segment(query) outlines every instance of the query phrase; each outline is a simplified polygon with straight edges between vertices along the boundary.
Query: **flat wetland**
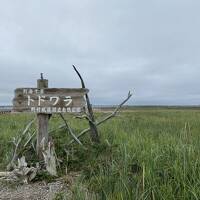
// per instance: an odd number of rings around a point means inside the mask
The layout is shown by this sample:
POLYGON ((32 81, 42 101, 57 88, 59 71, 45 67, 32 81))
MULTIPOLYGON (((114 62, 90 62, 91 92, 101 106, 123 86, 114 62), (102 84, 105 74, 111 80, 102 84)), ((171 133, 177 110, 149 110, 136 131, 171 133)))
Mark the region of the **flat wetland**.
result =
MULTIPOLYGON (((65 176, 66 171, 75 173, 79 173, 79 177, 74 184, 72 188, 73 199, 107 199, 111 200, 156 199, 160 200, 181 199, 200 199, 200 112, 199 108, 169 108, 155 107, 148 108, 143 107, 137 108, 125 109, 118 113, 116 117, 99 126, 99 130, 101 138, 101 144, 97 145, 93 145, 90 141, 88 136, 81 138, 84 147, 80 147, 77 143, 67 148, 67 144, 71 139, 64 128, 51 133, 51 137, 54 142, 58 158, 62 160, 62 165, 59 171, 59 176, 65 176), (64 149, 69 151, 68 155, 64 149)), ((28 122, 35 117, 33 114, 1 114, 0 119, 0 167, 1 171, 5 170, 7 165, 11 158, 13 149, 12 144, 13 137, 17 137, 23 130, 28 122)), ((83 129, 88 127, 87 121, 76 119, 71 115, 64 115, 75 133, 80 133, 83 129)), ((58 115, 54 115, 51 119, 49 129, 51 130, 63 124, 58 115)), ((95 116, 97 121, 107 115, 113 108, 101 111, 95 112, 95 116)), ((29 132, 34 132, 35 128, 34 125, 29 132)), ((21 154, 28 155, 26 151, 21 154)))

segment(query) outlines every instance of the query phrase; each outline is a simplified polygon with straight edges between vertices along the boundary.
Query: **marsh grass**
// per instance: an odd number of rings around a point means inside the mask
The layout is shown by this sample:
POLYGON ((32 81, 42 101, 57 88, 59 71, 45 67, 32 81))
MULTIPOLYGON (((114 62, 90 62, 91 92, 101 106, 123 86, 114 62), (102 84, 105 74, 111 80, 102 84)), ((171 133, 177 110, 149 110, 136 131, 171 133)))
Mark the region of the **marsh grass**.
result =
MULTIPOLYGON (((67 168, 68 171, 79 171, 81 176, 74 186, 73 199, 87 199, 92 193, 92 199, 126 200, 139 199, 163 199, 167 200, 174 199, 200 199, 200 113, 196 110, 182 110, 152 109, 150 110, 138 110, 130 112, 123 112, 117 117, 99 127, 102 144, 95 146, 90 143, 89 137, 83 138, 84 148, 74 145, 68 149, 69 155, 64 152, 63 148, 70 139, 65 130, 54 132, 51 136, 54 140, 58 157, 63 160, 62 166, 59 172, 61 176, 67 168), (86 188, 84 191, 83 186, 86 188)), ((12 150, 10 141, 12 137, 20 133, 28 121, 33 118, 33 115, 12 115, 0 115, 0 168, 4 169, 10 157, 12 150)), ((68 116, 66 116, 76 133, 87 127, 87 123, 68 116)), ((55 128, 63 122, 56 116, 50 120, 50 128, 55 128)), ((100 117, 104 114, 96 113, 100 117)))

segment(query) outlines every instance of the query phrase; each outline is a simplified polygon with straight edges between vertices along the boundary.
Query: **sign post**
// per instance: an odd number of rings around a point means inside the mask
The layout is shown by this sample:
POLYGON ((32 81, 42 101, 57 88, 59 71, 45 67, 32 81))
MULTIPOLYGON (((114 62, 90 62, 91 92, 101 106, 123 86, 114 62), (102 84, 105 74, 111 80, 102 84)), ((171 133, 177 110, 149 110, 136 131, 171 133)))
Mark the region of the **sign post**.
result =
POLYGON ((37 88, 17 88, 15 91, 15 96, 13 100, 13 112, 32 112, 37 114, 37 154, 41 160, 42 158, 42 150, 43 146, 46 147, 49 141, 48 130, 48 122, 51 114, 57 113, 61 114, 62 113, 81 113, 83 110, 86 104, 84 96, 90 91, 85 88, 48 88, 48 80, 43 78, 41 73, 41 79, 37 79, 37 88))
MULTIPOLYGON (((36 148, 37 154, 40 159, 42 159, 42 146, 43 144, 45 148, 46 147, 48 143, 49 139, 48 130, 48 121, 51 115, 43 113, 38 113, 37 116, 37 143, 36 148)), ((40 89, 48 88, 48 80, 43 78, 41 74, 41 79, 38 79, 37 82, 37 88, 40 89)))

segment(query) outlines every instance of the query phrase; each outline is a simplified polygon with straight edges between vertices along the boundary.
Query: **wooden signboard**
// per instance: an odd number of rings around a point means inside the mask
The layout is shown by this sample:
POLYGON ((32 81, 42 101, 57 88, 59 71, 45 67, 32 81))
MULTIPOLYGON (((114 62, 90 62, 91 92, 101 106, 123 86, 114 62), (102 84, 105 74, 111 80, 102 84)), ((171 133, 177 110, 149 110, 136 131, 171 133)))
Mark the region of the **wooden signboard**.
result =
POLYGON ((81 112, 84 106, 85 106, 85 102, 84 95, 90 91, 88 89, 76 88, 41 88, 43 89, 35 88, 17 88, 15 91, 15 96, 13 100, 13 111, 18 112, 26 112, 43 113, 47 114, 58 113, 64 113, 69 112, 76 113, 81 112))

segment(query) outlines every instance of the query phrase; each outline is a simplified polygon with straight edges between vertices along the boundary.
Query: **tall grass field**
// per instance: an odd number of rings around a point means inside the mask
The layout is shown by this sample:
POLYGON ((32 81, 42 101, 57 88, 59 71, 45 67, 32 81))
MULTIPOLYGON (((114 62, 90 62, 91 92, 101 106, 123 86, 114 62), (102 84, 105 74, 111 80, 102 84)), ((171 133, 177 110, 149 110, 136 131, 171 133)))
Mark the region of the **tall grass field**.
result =
MULTIPOLYGON (((72 188, 73 194, 73 199, 127 200, 142 200, 146 199, 153 200, 178 200, 200 199, 200 110, 196 109, 152 109, 139 109, 121 112, 114 118, 98 127, 101 137, 101 144, 97 145, 93 145, 87 135, 80 140, 84 143, 83 147, 77 144, 68 147, 67 144, 71 139, 65 129, 62 129, 52 133, 51 136, 54 142, 57 155, 62 161, 59 171, 59 176, 72 172, 81 174, 72 188)), ((13 149, 12 140, 22 132, 28 122, 35 117, 31 114, 5 114, 0 116, 0 169, 4 171, 11 158, 13 149)), ((82 130, 88 126, 87 121, 73 118, 73 116, 65 115, 74 132, 78 134, 82 130)), ((54 129, 63 123, 59 116, 55 115, 51 118, 49 129, 54 129)), ((97 112, 95 118, 101 118, 108 113, 97 112)), ((30 131, 34 132, 35 128, 33 125, 30 131)))

